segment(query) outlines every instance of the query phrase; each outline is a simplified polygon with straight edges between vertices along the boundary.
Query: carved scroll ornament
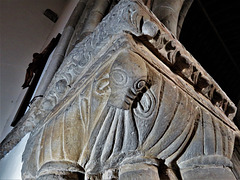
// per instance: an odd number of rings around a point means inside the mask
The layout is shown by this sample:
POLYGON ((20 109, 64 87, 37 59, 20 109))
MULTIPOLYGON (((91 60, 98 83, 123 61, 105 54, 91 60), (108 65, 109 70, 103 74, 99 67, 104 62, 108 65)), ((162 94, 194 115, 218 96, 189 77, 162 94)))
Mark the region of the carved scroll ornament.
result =
MULTIPOLYGON (((230 159, 233 150, 234 134, 234 126, 230 127, 203 107, 165 75, 157 70, 147 61, 141 57, 139 53, 133 52, 129 46, 127 50, 122 50, 104 61, 95 69, 91 67, 92 75, 86 79, 84 85, 80 86, 74 94, 66 97, 52 112, 45 120, 45 124, 36 131, 29 142, 32 151, 25 154, 32 155, 26 158, 23 173, 24 177, 40 177, 48 174, 69 171, 86 173, 86 177, 101 177, 107 171, 119 171, 119 177, 125 177, 127 172, 125 167, 134 164, 138 165, 144 164, 158 167, 163 159, 169 169, 181 154, 181 158, 177 162, 180 168, 186 169, 194 164, 198 166, 217 166, 216 161, 220 166, 232 167, 230 159)), ((167 67, 161 64, 162 69, 167 67)))
POLYGON ((141 2, 136 0, 131 1, 125 0, 121 0, 102 21, 97 27, 95 31, 78 44, 74 48, 65 59, 63 63, 55 75, 45 94, 45 98, 33 107, 29 117, 35 123, 44 118, 59 101, 69 92, 79 76, 93 63, 98 59, 100 54, 104 52, 103 47, 108 47, 112 45, 112 36, 120 34, 124 32, 129 32, 142 41, 144 45, 152 49, 153 53, 165 63, 173 70, 194 86, 197 90, 210 100, 223 111, 232 120, 236 112, 236 108, 234 105, 215 82, 205 71, 199 64, 168 30, 141 2))
POLYGON ((205 173, 214 178, 221 177, 234 180, 231 158, 233 150, 235 137, 240 132, 230 119, 234 116, 235 108, 233 104, 219 87, 197 62, 155 17, 138 1, 121 1, 103 21, 97 28, 96 31, 75 47, 57 73, 49 90, 46 98, 41 105, 50 109, 32 133, 24 154, 22 175, 23 179, 44 179, 51 175, 62 175, 70 173, 84 173, 86 179, 145 179, 151 177, 151 179, 161 179, 160 167, 165 167, 165 174, 171 179, 180 177, 186 179, 194 177, 203 178, 205 173), (124 32, 120 30, 115 34, 110 30, 105 30, 107 23, 113 23, 117 21, 114 26, 124 28, 129 31, 124 32))

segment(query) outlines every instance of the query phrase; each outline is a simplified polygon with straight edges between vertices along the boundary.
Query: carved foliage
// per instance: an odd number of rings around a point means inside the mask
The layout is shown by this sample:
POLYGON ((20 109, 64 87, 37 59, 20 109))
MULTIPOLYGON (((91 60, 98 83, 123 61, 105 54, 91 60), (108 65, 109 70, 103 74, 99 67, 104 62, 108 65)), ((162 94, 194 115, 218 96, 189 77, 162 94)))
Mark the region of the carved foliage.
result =
POLYGON ((60 102, 72 89, 77 88, 75 84, 80 76, 93 64, 100 59, 103 59, 102 55, 106 50, 109 54, 104 56, 110 56, 117 49, 124 46, 121 41, 113 42, 112 40, 113 36, 126 32, 130 33, 137 37, 159 57, 164 62, 171 67, 171 69, 195 87, 195 89, 209 99, 212 103, 218 107, 231 119, 234 115, 236 110, 233 104, 212 79, 201 67, 196 61, 184 48, 167 29, 154 15, 150 13, 148 9, 139 1, 134 1, 124 0, 119 2, 97 27, 93 33, 88 36, 74 48, 66 58, 53 79, 41 102, 38 102, 37 107, 32 109, 32 113, 29 117, 38 121, 46 116, 54 106, 60 102))
POLYGON ((35 178, 52 172, 62 172, 63 170, 58 168, 66 167, 70 171, 79 172, 84 170, 88 177, 95 176, 101 178, 101 174, 106 170, 113 169, 117 169, 129 164, 150 164, 155 166, 159 166, 159 160, 163 160, 168 167, 180 157, 178 163, 181 168, 188 163, 197 162, 199 158, 207 162, 213 162, 213 160, 219 159, 219 165, 224 165, 229 166, 232 150, 234 138, 233 131, 217 118, 210 114, 190 96, 177 86, 173 82, 150 65, 140 56, 130 50, 121 50, 123 51, 113 53, 113 57, 102 60, 94 64, 81 76, 76 84, 78 88, 69 92, 65 98, 52 111, 45 120, 43 125, 38 128, 32 136, 28 144, 31 150, 27 152, 31 155, 24 159, 23 177, 30 177, 35 178), (63 164, 55 167, 51 164, 59 164, 63 164), (49 170, 48 165, 55 168, 49 170))
POLYGON ((236 109, 234 105, 216 83, 203 69, 197 62, 185 49, 175 38, 164 26, 163 24, 159 23, 156 26, 155 22, 147 23, 148 27, 144 27, 144 22, 141 29, 143 29, 143 35, 138 38, 141 41, 161 59, 167 65, 175 72, 195 87, 195 89, 209 99, 212 103, 218 107, 225 113, 228 118, 232 119, 236 113, 236 109), (154 25, 148 25, 153 23, 154 25))
MULTIPOLYGON (((232 145, 227 143, 227 137, 231 143, 234 138, 231 130, 224 135, 228 127, 211 114, 206 113, 206 110, 175 84, 164 75, 160 73, 149 64, 141 57, 131 51, 124 38, 116 38, 116 34, 128 31, 149 48, 177 74, 195 87, 197 91, 209 99, 215 105, 221 108, 229 118, 234 113, 235 109, 231 102, 216 84, 193 58, 159 21, 155 19, 138 1, 121 1, 96 29, 93 33, 76 46, 66 59, 57 73, 46 93, 45 99, 41 103, 39 116, 43 118, 49 112, 48 116, 39 124, 28 143, 29 149, 24 152, 31 155, 25 156, 23 174, 27 177, 37 177, 44 173, 43 168, 49 163, 56 162, 69 163, 75 167, 74 171, 79 171, 82 167, 87 174, 99 175, 105 170, 119 167, 125 164, 142 163, 158 165, 158 160, 164 160, 168 165, 184 152, 183 156, 179 161, 179 165, 198 156, 211 155, 218 155, 225 160, 230 158, 232 150, 232 145), (191 151, 195 143, 205 143, 199 145, 199 149, 191 151), (218 141, 208 138, 212 136, 223 139, 218 141), (212 153, 212 145, 217 147, 212 153), (186 146, 189 141, 190 145, 186 151, 186 146), (190 157, 189 152, 193 152, 190 157), (129 50, 122 51, 125 48, 129 50), (199 140, 194 138, 203 138, 199 140)), ((224 160, 223 164, 228 164, 224 160)), ((38 116, 34 114, 33 118, 38 116)))

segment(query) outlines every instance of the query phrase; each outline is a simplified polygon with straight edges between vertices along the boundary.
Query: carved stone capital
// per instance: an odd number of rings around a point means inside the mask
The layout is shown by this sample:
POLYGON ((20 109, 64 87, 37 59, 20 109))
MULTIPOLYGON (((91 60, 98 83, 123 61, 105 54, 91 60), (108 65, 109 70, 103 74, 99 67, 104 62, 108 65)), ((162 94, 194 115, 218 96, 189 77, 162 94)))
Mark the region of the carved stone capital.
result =
POLYGON ((236 112, 236 107, 216 83, 181 44, 164 26, 141 2, 132 0, 123 0, 106 16, 93 33, 88 36, 72 50, 56 74, 44 98, 33 113, 39 121, 29 140, 24 154, 23 179, 32 178, 40 178, 47 175, 60 174, 65 172, 84 173, 86 178, 104 179, 104 177, 109 177, 123 179, 127 178, 144 179, 149 175, 154 179, 159 179, 158 169, 162 168, 169 178, 175 179, 180 173, 183 179, 188 179, 194 174, 199 178, 210 167, 215 166, 207 172, 214 178, 219 177, 218 173, 227 178, 233 178, 231 158, 233 150, 235 137, 239 132, 232 119, 236 112), (195 169, 201 167, 201 172, 195 169))

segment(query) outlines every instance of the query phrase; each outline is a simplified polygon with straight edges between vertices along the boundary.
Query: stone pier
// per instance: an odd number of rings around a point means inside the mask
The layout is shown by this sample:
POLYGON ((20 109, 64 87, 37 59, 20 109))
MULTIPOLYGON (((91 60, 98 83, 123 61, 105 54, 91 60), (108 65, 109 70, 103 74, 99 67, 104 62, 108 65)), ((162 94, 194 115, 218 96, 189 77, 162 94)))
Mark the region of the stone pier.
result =
MULTIPOLYGON (((173 34, 140 0, 121 0, 101 21, 96 28, 81 41, 75 45, 66 57, 50 83, 42 100, 35 103, 35 107, 30 110, 27 119, 36 123, 27 144, 23 157, 24 162, 22 172, 22 179, 79 179, 79 174, 84 174, 85 179, 136 179, 140 180, 153 179, 229 179, 237 179, 236 167, 232 158, 236 142, 240 136, 240 132, 232 120, 236 113, 236 107, 218 85, 176 38, 177 26, 173 34)), ((145 3, 150 6, 151 2, 145 3)))

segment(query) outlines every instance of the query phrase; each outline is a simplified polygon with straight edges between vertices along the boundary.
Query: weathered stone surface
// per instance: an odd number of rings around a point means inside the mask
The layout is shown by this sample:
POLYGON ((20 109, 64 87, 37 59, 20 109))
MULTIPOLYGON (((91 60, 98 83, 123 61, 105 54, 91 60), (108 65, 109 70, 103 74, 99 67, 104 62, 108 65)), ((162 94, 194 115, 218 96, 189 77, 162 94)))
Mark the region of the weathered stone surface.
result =
POLYGON ((152 10, 157 17, 178 39, 180 34, 184 19, 193 1, 194 0, 178 0, 180 1, 172 0, 149 0, 147 1, 152 1, 153 5, 152 6, 152 10))
POLYGON ((106 16, 93 33, 87 37, 72 50, 61 66, 51 83, 43 99, 32 113, 32 118, 37 118, 39 122, 28 142, 23 158, 24 162, 22 172, 23 179, 33 178, 51 179, 57 175, 67 179, 75 173, 85 173, 85 179, 102 179, 106 178, 119 179, 160 179, 159 172, 165 173, 166 177, 170 179, 180 178, 184 179, 197 178, 202 179, 206 173, 211 179, 234 179, 231 160, 234 147, 235 136, 240 132, 231 120, 237 111, 235 106, 215 82, 155 16, 139 1, 123 0, 106 16), (158 169, 164 167, 162 171, 158 169))

